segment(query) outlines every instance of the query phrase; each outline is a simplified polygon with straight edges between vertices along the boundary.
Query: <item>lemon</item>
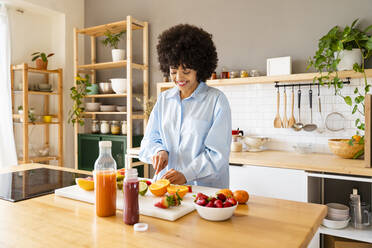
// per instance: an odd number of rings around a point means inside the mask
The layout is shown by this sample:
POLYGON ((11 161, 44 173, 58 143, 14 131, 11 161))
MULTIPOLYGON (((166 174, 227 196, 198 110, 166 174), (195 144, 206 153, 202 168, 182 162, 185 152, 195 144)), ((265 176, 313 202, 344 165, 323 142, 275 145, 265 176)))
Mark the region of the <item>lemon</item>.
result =
POLYGON ((146 182, 140 181, 139 184, 139 194, 142 196, 144 196, 146 193, 148 189, 148 184, 147 186, 146 182))
POLYGON ((81 188, 88 191, 94 190, 94 183, 93 178, 89 177, 87 178, 76 178, 75 180, 77 185, 81 188))

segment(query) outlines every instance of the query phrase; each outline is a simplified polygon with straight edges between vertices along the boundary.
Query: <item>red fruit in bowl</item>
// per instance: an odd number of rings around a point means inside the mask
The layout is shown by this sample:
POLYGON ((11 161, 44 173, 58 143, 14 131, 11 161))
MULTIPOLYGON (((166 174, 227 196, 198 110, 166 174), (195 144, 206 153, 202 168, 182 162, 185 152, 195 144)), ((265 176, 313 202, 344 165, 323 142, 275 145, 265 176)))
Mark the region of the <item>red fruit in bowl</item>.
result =
POLYGON ((214 202, 211 201, 207 203, 208 204, 204 206, 206 207, 209 207, 214 208, 215 206, 214 207, 214 202))
POLYGON ((207 204, 207 200, 202 198, 200 198, 196 200, 196 204, 200 205, 201 206, 205 206, 207 204))
POLYGON ((217 208, 222 208, 223 206, 223 204, 221 200, 218 200, 214 201, 214 206, 217 208))
POLYGON ((231 203, 232 205, 233 206, 237 204, 237 201, 233 198, 228 198, 226 201, 231 203))
POLYGON ((196 199, 203 199, 207 200, 208 199, 208 195, 207 197, 206 195, 202 193, 198 193, 196 197, 196 199))
POLYGON ((226 200, 226 196, 224 194, 220 193, 218 193, 217 196, 217 198, 223 202, 226 200))
POLYGON ((214 203, 217 199, 218 198, 212 197, 211 198, 210 196, 209 201, 214 203))
POLYGON ((229 201, 225 201, 223 204, 223 206, 224 208, 229 207, 233 206, 232 205, 229 201))
POLYGON ((152 182, 148 180, 147 179, 146 183, 148 186, 152 184, 152 182))
POLYGON ((191 193, 192 191, 192 186, 190 185, 186 185, 188 188, 188 192, 191 193))

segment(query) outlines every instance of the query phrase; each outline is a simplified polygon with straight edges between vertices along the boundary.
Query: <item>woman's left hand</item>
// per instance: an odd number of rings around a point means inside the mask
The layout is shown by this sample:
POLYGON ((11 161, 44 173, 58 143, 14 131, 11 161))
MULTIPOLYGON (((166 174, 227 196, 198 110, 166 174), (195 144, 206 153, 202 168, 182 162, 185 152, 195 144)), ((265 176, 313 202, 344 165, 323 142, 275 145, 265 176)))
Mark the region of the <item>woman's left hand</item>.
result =
POLYGON ((173 169, 169 169, 163 176, 162 179, 167 179, 173 184, 177 184, 181 185, 186 183, 187 182, 185 176, 180 172, 173 169))

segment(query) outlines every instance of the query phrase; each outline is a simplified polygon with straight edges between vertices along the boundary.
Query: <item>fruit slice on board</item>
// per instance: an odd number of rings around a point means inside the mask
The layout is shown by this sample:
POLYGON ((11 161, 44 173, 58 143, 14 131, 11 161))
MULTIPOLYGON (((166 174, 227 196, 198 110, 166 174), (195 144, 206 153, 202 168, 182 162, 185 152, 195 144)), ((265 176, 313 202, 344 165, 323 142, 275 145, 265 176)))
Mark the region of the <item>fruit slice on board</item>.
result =
POLYGON ((140 181, 139 184, 139 194, 142 196, 144 196, 146 193, 148 189, 148 186, 146 182, 140 181))
POLYGON ((88 191, 94 190, 94 182, 92 177, 88 177, 86 178, 76 178, 75 180, 77 185, 81 188, 88 191))
POLYGON ((167 192, 167 188, 170 184, 170 181, 166 179, 160 179, 150 185, 149 188, 150 192, 156 196, 162 196, 167 192))
POLYGON ((181 185, 175 185, 171 184, 167 189, 167 192, 170 194, 175 194, 177 191, 179 195, 182 199, 189 191, 189 188, 187 186, 181 185))

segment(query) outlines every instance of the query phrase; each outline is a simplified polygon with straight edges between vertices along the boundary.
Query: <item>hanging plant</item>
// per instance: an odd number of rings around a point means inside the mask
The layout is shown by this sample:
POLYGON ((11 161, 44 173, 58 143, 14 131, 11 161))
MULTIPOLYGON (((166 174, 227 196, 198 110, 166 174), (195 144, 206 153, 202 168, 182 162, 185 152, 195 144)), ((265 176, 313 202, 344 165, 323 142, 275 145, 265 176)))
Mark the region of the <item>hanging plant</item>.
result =
POLYGON ((76 86, 70 88, 70 96, 73 101, 73 105, 69 112, 69 116, 68 123, 72 123, 73 124, 77 123, 81 125, 82 127, 84 124, 84 119, 82 118, 82 114, 84 111, 84 107, 82 106, 83 102, 83 98, 91 91, 86 87, 91 86, 91 83, 89 81, 89 75, 86 75, 84 79, 82 76, 81 78, 79 74, 75 78, 76 82, 76 86))
MULTIPOLYGON (((350 106, 353 106, 352 110, 352 114, 358 113, 364 117, 364 112, 365 108, 364 103, 365 96, 370 90, 371 85, 367 81, 367 77, 365 71, 365 60, 369 59, 372 55, 372 37, 366 33, 372 29, 372 25, 361 31, 356 25, 359 19, 355 19, 350 26, 346 26, 343 30, 338 26, 333 27, 330 31, 319 40, 318 49, 313 57, 309 59, 308 69, 311 67, 315 68, 320 74, 320 76, 314 76, 313 83, 317 82, 323 85, 327 85, 334 88, 336 94, 343 98, 345 103, 350 106), (362 55, 361 66, 357 62, 353 66, 353 70, 363 74, 364 82, 364 86, 362 90, 355 88, 354 91, 355 96, 353 100, 351 96, 343 96, 340 90, 344 87, 343 82, 339 77, 337 67, 340 62, 340 52, 344 50, 351 50, 354 48, 359 49, 362 55)), ((360 144, 364 144, 364 134, 365 124, 363 118, 357 118, 355 122, 355 126, 357 129, 357 133, 350 139, 349 143, 351 146, 355 142, 360 144)))

